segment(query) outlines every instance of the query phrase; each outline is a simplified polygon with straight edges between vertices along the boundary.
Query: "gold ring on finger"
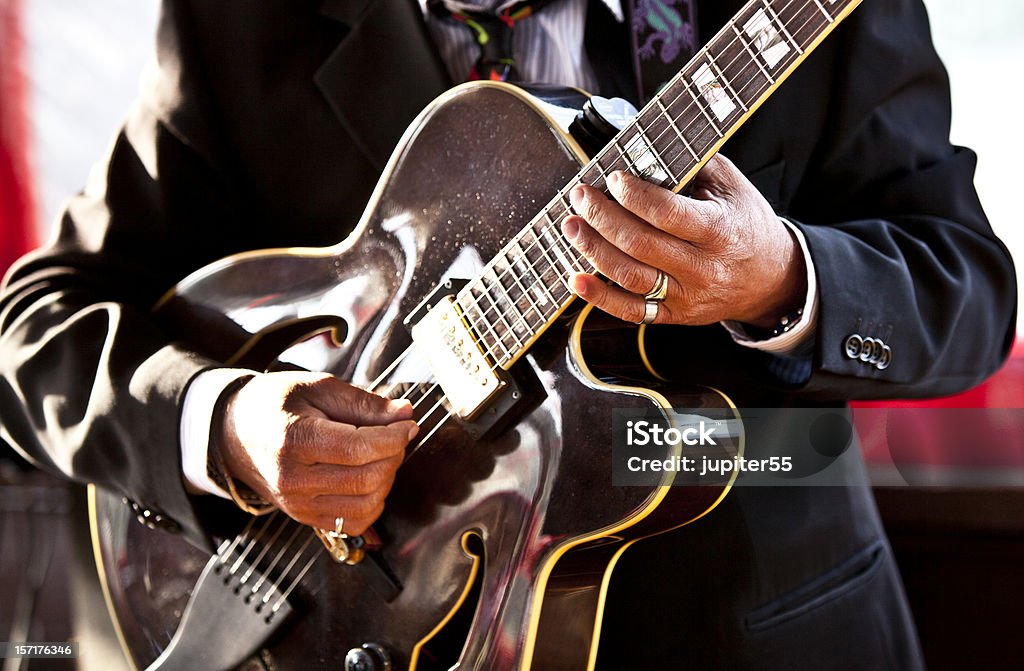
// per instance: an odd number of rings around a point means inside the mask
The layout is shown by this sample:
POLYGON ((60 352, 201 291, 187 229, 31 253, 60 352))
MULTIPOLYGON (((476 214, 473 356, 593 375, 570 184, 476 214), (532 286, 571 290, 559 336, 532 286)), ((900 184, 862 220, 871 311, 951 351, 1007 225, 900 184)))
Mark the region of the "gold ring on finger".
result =
POLYGON ((664 271, 658 270, 658 274, 653 288, 644 296, 647 301, 664 301, 668 294, 669 282, 668 276, 664 271))

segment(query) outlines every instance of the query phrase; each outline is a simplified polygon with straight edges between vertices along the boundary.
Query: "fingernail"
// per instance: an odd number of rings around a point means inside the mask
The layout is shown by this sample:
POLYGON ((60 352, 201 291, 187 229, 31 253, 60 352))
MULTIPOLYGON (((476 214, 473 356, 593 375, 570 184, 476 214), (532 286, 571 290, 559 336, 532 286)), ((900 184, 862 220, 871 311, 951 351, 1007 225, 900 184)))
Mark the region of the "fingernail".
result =
POLYGON ((618 187, 622 180, 622 175, 621 171, 617 170, 609 174, 607 181, 609 188, 618 187))
POLYGON ((390 413, 397 413, 401 412, 407 408, 411 408, 411 402, 407 399, 393 399, 388 402, 387 409, 390 413))
POLYGON ((577 273, 572 276, 570 280, 570 290, 577 295, 584 298, 585 290, 585 282, 583 274, 577 273))
POLYGON ((570 200, 574 207, 577 207, 583 203, 585 199, 585 189, 581 186, 577 186, 571 190, 570 195, 570 200))
POLYGON ((577 221, 571 217, 568 217, 562 221, 562 231, 569 240, 574 240, 577 236, 579 232, 579 225, 577 221))
POLYGON ((416 436, 419 432, 419 425, 413 425, 408 433, 408 441, 412 441, 416 436))

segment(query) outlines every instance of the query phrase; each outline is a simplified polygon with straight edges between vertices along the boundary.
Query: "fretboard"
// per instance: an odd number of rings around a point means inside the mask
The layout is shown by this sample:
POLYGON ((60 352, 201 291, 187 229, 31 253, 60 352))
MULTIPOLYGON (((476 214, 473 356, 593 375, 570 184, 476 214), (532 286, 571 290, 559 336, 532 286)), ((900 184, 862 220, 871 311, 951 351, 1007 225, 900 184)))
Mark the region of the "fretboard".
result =
POLYGON ((573 211, 567 194, 578 185, 587 184, 607 193, 606 176, 616 170, 628 171, 667 188, 679 190, 769 96, 835 26, 859 4, 860 0, 751 0, 740 10, 604 149, 597 154, 487 265, 482 273, 461 291, 456 300, 492 362, 507 369, 573 300, 568 281, 577 272, 595 272, 595 268, 564 238, 558 222, 573 211))

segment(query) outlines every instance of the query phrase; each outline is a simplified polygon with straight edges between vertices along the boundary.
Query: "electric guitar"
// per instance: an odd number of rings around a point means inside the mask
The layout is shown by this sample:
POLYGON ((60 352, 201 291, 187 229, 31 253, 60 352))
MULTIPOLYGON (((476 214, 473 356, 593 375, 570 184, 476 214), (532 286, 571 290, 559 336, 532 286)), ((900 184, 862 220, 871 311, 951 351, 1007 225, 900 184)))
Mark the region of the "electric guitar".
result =
MULTIPOLYGON (((731 401, 718 391, 667 382, 653 369, 645 351, 644 330, 575 303, 567 284, 571 274, 595 270, 562 236, 558 223, 570 210, 567 193, 581 182, 603 189, 607 174, 622 168, 668 188, 681 189, 860 0, 751 0, 635 117, 616 120, 621 106, 571 90, 478 82, 455 87, 428 106, 405 132, 353 234, 332 248, 261 250, 229 257, 199 270, 177 285, 156 308, 157 316, 201 352, 238 367, 326 371, 387 396, 412 400, 420 427, 371 538, 344 538, 307 528, 280 514, 248 519, 226 534, 213 558, 178 538, 139 526, 119 497, 94 489, 91 503, 97 560, 122 641, 136 667, 166 669, 297 668, 509 670, 593 668, 598 651, 603 600, 616 560, 631 544, 702 517, 724 497, 732 481, 692 484, 683 473, 665 472, 646 486, 612 487, 612 411, 647 412, 667 428, 688 423, 673 407, 699 414, 729 413, 731 401)), ((721 456, 731 459, 743 449, 738 430, 721 442, 721 456)), ((667 446, 661 458, 678 456, 679 447, 667 446)))

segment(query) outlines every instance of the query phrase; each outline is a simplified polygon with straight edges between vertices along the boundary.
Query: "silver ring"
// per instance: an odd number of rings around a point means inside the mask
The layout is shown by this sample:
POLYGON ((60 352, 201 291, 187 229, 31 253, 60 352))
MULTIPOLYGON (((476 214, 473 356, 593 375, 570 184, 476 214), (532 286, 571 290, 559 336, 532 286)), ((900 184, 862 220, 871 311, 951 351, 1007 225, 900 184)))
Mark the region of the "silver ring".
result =
POLYGON ((335 521, 335 525, 334 534, 337 537, 344 537, 345 535, 343 531, 344 517, 337 517, 335 521))
POLYGON ((667 297, 669 284, 669 279, 666 273, 658 269, 658 274, 653 288, 645 295, 645 299, 649 301, 663 301, 667 297))
POLYGON ((655 322, 660 308, 660 301, 649 299, 645 301, 645 314, 639 324, 651 324, 655 322))

